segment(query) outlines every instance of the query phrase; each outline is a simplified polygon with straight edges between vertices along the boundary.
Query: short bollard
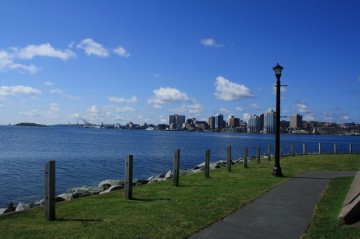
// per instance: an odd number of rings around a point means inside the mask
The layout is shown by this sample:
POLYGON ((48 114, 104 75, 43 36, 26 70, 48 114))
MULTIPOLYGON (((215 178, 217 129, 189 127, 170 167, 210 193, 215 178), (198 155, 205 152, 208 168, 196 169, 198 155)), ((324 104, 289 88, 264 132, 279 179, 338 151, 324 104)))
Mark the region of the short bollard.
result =
POLYGON ((130 200, 133 198, 132 195, 132 190, 133 172, 133 155, 129 155, 127 159, 125 161, 125 198, 129 200, 130 200))
POLYGON ((180 158, 180 149, 179 149, 175 151, 173 162, 173 186, 174 186, 178 187, 179 185, 179 174, 180 158))
POLYGON ((248 147, 245 147, 244 150, 244 168, 247 168, 248 166, 248 147))
POLYGON ((257 163, 260 164, 260 145, 258 145, 257 148, 257 163))
POLYGON ((295 145, 291 144, 290 155, 293 156, 294 156, 294 146, 295 145))
POLYGON ((352 144, 350 142, 349 147, 349 154, 352 154, 352 144))
POLYGON ((334 154, 337 154, 337 146, 338 145, 334 144, 334 154))
POLYGON ((227 171, 230 172, 231 172, 231 166, 232 162, 231 155, 231 146, 228 146, 227 149, 227 171))
POLYGON ((45 212, 45 219, 49 221, 53 221, 56 220, 56 216, 55 211, 56 213, 55 206, 55 161, 49 161, 45 166, 45 208, 44 206, 45 212))
POLYGON ((272 145, 268 144, 268 161, 272 160, 271 159, 271 146, 272 145))
POLYGON ((306 155, 306 144, 303 144, 303 155, 306 155))
POLYGON ((318 144, 319 148, 319 156, 322 152, 322 148, 321 145, 322 147, 321 143, 318 144))
POLYGON ((210 172, 210 149, 207 149, 205 153, 205 178, 209 178, 210 172))

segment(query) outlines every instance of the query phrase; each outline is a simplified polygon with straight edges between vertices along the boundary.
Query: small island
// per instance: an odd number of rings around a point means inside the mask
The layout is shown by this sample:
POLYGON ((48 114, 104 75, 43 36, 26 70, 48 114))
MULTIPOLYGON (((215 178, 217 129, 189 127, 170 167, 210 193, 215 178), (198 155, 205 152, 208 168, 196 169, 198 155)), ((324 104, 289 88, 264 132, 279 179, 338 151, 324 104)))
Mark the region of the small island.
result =
POLYGON ((48 127, 45 125, 33 123, 17 123, 19 124, 15 124, 15 126, 28 126, 43 127, 48 127))

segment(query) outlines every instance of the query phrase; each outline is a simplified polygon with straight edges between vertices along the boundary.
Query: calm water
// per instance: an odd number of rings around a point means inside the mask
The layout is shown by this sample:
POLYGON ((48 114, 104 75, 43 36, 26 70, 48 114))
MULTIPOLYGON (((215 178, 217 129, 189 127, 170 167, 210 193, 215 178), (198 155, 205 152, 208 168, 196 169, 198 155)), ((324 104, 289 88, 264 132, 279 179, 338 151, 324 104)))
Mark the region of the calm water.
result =
MULTIPOLYGON (((267 144, 271 144, 273 153, 274 135, 241 134, 227 133, 144 131, 113 130, 105 129, 91 129, 60 127, 48 127, 44 128, 32 127, 22 127, 0 126, 0 207, 6 207, 11 200, 16 204, 20 201, 29 203, 43 198, 44 165, 50 160, 56 160, 56 177, 57 194, 65 192, 68 188, 85 185, 96 185, 104 179, 116 179, 124 177, 124 159, 130 154, 134 155, 134 178, 147 178, 171 169, 174 151, 179 148, 181 152, 181 168, 191 168, 204 161, 205 149, 211 149, 211 162, 226 158, 226 147, 231 144, 233 158, 243 157, 244 146, 249 146, 249 155, 255 155, 257 145, 261 145, 261 154, 267 154, 267 144)), ((353 153, 360 153, 360 137, 299 135, 282 135, 281 137, 284 153, 289 153, 291 144, 294 144, 295 153, 302 153, 302 144, 306 144, 309 153, 318 151, 318 142, 322 143, 323 152, 333 153, 333 144, 337 143, 338 153, 349 153, 349 143, 353 143, 353 153)))

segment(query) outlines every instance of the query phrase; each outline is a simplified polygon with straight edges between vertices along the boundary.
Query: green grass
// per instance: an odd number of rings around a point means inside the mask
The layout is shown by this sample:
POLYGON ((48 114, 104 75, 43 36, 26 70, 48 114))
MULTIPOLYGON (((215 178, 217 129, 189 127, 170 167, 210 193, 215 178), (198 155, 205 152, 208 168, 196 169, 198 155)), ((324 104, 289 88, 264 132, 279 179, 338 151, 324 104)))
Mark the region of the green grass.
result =
POLYGON ((340 212, 347 193, 349 189, 353 179, 353 177, 340 177, 332 180, 329 184, 315 210, 315 213, 313 217, 312 223, 306 235, 304 235, 303 239, 333 239, 344 238, 351 239, 360 238, 360 227, 354 227, 343 225, 341 225, 339 219, 338 221, 338 216, 340 212))
MULTIPOLYGON (((1 238, 184 238, 214 222, 219 220, 239 208, 260 196, 271 188, 287 179, 287 177, 277 178, 270 176, 274 161, 263 160, 260 165, 253 162, 249 163, 249 168, 245 169, 242 165, 232 166, 232 172, 228 173, 225 169, 212 170, 209 179, 205 179, 203 173, 180 177, 180 187, 173 187, 171 181, 146 185, 133 188, 133 196, 136 200, 126 201, 122 190, 103 195, 99 195, 73 200, 69 202, 60 203, 56 204, 57 221, 51 222, 45 221, 42 208, 30 210, 26 212, 0 217, 0 224, 1 238)), ((360 155, 309 155, 305 156, 287 157, 281 158, 281 165, 285 176, 291 176, 298 173, 308 171, 341 170, 360 170, 360 155)))

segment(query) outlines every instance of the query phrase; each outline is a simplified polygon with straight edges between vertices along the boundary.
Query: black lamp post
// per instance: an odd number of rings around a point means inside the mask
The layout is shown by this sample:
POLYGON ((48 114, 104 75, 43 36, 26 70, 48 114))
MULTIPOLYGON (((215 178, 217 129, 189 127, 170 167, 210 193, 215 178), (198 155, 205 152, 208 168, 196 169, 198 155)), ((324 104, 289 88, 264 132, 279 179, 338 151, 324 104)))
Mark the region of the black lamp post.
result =
POLYGON ((280 86, 281 88, 280 79, 281 75, 283 68, 283 67, 278 64, 273 68, 276 78, 277 78, 276 85, 276 122, 275 143, 275 163, 273 168, 272 175, 276 176, 277 177, 281 177, 283 176, 280 165, 280 86))

